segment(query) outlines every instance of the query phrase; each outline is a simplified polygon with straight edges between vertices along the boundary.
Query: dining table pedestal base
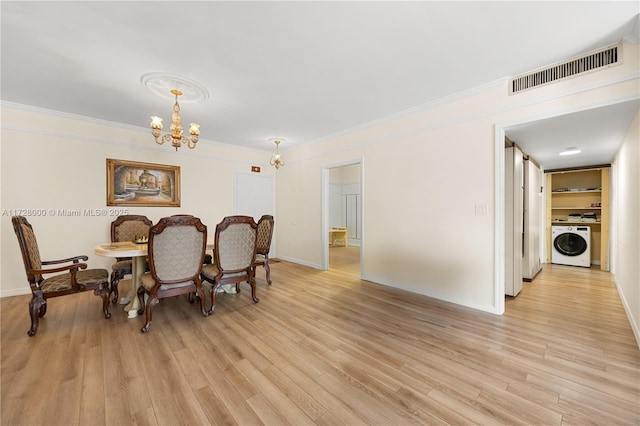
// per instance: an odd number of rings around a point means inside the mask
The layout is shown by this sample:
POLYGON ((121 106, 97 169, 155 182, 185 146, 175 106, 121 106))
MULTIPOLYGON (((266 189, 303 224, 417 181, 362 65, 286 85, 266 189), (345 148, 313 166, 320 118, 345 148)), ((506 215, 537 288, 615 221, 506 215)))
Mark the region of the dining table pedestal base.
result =
POLYGON ((99 245, 94 248, 94 252, 98 255, 110 257, 132 257, 132 269, 131 288, 127 294, 119 300, 119 304, 125 304, 124 311, 128 312, 128 318, 134 318, 138 316, 138 312, 140 305, 137 295, 137 291, 140 284, 140 280, 145 271, 145 263, 147 252, 147 244, 138 244, 131 242, 113 242, 99 245))
POLYGON ((132 274, 131 287, 125 298, 121 299, 121 301, 126 300, 127 305, 123 309, 128 312, 128 318, 136 318, 138 315, 138 310, 141 308, 137 294, 138 288, 140 285, 140 280, 145 271, 145 257, 142 256, 132 257, 132 274))

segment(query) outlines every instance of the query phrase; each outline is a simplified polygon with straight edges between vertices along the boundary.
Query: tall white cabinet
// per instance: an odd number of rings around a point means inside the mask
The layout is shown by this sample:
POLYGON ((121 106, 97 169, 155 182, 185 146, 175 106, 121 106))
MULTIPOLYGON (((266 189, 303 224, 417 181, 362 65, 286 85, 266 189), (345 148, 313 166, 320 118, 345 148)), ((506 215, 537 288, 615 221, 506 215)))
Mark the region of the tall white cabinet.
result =
POLYGON ((505 294, 509 296, 516 296, 522 288, 522 281, 523 275, 522 270, 524 249, 523 245, 524 221, 524 178, 523 155, 520 149, 516 146, 505 148, 505 294))
POLYGON ((539 167, 532 160, 526 159, 523 162, 524 187, 523 238, 523 252, 522 275, 524 280, 529 281, 533 279, 541 269, 541 239, 543 235, 543 224, 542 220, 543 202, 543 174, 539 167))

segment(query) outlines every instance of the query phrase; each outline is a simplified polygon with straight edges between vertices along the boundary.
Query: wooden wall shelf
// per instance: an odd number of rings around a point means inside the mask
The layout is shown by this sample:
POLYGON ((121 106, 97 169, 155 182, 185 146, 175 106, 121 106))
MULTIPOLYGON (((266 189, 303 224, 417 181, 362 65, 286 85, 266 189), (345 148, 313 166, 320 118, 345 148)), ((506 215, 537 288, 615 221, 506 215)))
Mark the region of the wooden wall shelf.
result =
POLYGON ((609 214, 609 189, 610 167, 595 168, 560 172, 546 173, 547 181, 546 195, 547 199, 546 229, 547 245, 547 262, 551 262, 551 252, 552 248, 551 233, 551 225, 575 225, 592 226, 591 239, 591 264, 600 264, 600 270, 609 271, 608 253, 609 249, 609 234, 608 230, 609 214), (586 212, 597 213, 597 222, 568 221, 569 214, 582 214, 586 212), (600 203, 600 207, 591 207, 592 203, 600 203), (571 189, 573 188, 598 188, 596 189, 571 189), (560 188, 568 188, 568 190, 557 191, 560 188))

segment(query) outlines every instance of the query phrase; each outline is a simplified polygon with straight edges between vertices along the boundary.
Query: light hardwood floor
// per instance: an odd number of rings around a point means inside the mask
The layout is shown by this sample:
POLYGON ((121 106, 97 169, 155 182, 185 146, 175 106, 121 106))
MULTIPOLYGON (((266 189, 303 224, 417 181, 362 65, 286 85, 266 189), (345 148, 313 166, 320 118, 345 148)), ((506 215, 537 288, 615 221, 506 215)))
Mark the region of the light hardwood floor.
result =
POLYGON ((263 269, 258 271, 258 305, 252 302, 246 285, 240 294, 221 294, 214 316, 203 318, 184 296, 160 300, 149 334, 140 334, 143 318, 127 319, 120 306, 112 309, 113 317, 106 321, 100 313, 100 299, 88 293, 52 299, 36 337, 29 338, 28 295, 1 299, 1 425, 179 425, 235 424, 246 425, 361 424, 384 425, 435 424, 619 425, 640 424, 640 354, 610 275, 599 270, 549 265, 515 298, 508 298, 505 316, 493 315, 359 280, 356 247, 331 249, 331 270, 324 272, 285 262, 272 263, 273 286, 266 286, 263 269))

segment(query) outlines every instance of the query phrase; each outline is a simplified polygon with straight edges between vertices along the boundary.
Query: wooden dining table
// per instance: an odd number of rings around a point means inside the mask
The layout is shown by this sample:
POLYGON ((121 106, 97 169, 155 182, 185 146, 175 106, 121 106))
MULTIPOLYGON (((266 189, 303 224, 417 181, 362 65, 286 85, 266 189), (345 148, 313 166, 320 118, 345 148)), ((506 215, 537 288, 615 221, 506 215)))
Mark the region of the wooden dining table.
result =
POLYGON ((131 287, 128 293, 119 300, 119 304, 125 304, 124 310, 128 312, 128 318, 135 318, 140 307, 137 295, 137 290, 140 284, 140 279, 145 270, 145 259, 147 255, 148 244, 140 244, 130 241, 115 242, 100 244, 94 247, 94 253, 97 255, 116 258, 132 258, 132 272, 131 287))
MULTIPOLYGON (((140 285, 140 280, 145 271, 145 261, 148 251, 148 244, 144 243, 138 243, 131 241, 125 241, 123 242, 113 242, 100 244, 94 247, 94 254, 102 256, 116 258, 132 258, 132 270, 131 287, 127 294, 119 300, 119 304, 126 305, 124 309, 128 314, 128 318, 133 318, 137 317, 140 306, 137 295, 137 291, 140 285)), ((207 241, 207 250, 214 248, 214 241, 207 241)))

